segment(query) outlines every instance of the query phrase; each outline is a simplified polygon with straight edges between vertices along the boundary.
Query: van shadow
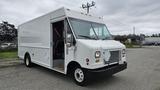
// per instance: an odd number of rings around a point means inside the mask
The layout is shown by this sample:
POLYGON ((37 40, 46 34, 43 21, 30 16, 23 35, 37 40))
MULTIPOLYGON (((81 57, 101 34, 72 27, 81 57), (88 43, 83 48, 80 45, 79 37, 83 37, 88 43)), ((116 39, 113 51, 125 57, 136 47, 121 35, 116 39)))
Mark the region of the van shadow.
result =
POLYGON ((37 71, 42 72, 50 76, 54 76, 52 77, 57 78, 63 81, 70 82, 72 82, 72 79, 66 75, 53 70, 46 68, 36 64, 34 64, 32 68, 36 69, 37 71))
POLYGON ((107 86, 105 85, 110 85, 118 81, 119 81, 120 78, 116 76, 112 75, 113 76, 103 76, 105 75, 101 76, 103 75, 99 75, 97 76, 93 76, 92 79, 90 79, 88 86, 89 87, 94 87, 92 86, 100 87, 107 86))

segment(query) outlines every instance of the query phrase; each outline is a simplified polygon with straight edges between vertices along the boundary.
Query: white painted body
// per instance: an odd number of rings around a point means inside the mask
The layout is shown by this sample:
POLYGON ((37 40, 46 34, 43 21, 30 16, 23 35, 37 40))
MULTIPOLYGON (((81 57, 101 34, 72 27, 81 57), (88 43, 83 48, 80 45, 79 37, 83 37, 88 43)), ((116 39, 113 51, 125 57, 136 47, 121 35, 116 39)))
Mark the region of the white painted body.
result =
MULTIPOLYGON (((51 23, 54 22, 61 20, 62 20, 65 18, 70 17, 88 21, 90 21, 98 23, 104 23, 102 19, 98 17, 95 17, 83 14, 63 8, 57 10, 35 19, 30 21, 23 24, 18 27, 18 56, 23 59, 26 52, 27 52, 30 54, 31 60, 32 62, 40 65, 50 69, 58 71, 57 70, 53 68, 53 49, 52 44, 53 46, 52 38, 52 34, 51 23)), ((121 51, 126 48, 125 47, 124 45, 117 41, 111 40, 94 40, 76 39, 75 37, 76 41, 76 45, 69 48, 68 49, 68 53, 66 56, 66 44, 65 47, 65 56, 64 71, 59 71, 59 72, 66 74, 67 72, 67 67, 70 62, 74 61, 78 63, 79 63, 82 68, 93 69, 100 68, 108 65, 103 63, 105 62, 103 61, 104 57, 106 59, 110 57, 109 52, 110 51, 119 50, 121 51), (102 55, 99 62, 97 64, 95 61, 95 51, 107 52, 104 54, 106 55, 102 55), (86 58, 88 58, 90 60, 89 65, 86 64, 86 58)), ((124 57, 117 63, 123 63, 127 59, 124 57)))

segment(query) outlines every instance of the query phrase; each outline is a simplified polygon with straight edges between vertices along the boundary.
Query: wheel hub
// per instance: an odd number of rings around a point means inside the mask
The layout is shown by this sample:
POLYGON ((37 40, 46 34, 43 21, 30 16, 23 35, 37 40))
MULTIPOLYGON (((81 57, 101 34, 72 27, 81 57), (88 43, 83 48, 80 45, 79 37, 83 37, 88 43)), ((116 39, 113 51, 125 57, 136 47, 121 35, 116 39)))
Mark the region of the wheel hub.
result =
POLYGON ((74 75, 76 80, 76 81, 81 82, 84 80, 84 75, 83 71, 79 68, 78 67, 75 71, 74 75))

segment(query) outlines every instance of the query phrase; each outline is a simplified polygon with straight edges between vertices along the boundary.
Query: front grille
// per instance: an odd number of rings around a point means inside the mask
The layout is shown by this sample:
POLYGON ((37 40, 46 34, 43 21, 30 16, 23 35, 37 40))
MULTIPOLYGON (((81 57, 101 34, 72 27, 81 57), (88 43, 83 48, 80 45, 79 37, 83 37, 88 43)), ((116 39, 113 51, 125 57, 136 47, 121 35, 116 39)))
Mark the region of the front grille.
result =
POLYGON ((120 58, 120 51, 110 51, 110 55, 111 55, 109 59, 109 63, 119 62, 120 58))

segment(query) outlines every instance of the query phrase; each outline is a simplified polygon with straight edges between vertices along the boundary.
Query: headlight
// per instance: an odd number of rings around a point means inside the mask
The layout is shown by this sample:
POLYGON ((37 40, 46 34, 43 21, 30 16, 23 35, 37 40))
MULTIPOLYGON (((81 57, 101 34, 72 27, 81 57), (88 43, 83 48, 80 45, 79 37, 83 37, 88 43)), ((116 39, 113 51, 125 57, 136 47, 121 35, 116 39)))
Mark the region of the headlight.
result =
POLYGON ((100 51, 96 51, 95 54, 95 58, 100 58, 101 54, 101 52, 100 51))
POLYGON ((126 51, 124 48, 122 51, 122 57, 125 57, 126 51))

